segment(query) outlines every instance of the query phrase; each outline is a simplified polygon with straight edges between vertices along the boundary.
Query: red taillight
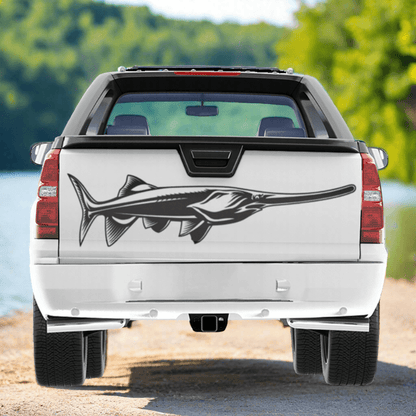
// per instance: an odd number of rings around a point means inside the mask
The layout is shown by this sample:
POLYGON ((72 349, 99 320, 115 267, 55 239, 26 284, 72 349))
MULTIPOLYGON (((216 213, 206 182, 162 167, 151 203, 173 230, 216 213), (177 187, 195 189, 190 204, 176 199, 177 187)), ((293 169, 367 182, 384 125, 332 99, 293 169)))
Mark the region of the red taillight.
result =
POLYGON ((50 151, 44 162, 38 189, 38 199, 36 211, 36 216, 37 232, 36 238, 47 239, 58 239, 58 215, 59 211, 58 202, 59 165, 59 149, 50 151))
POLYGON ((367 154, 361 154, 362 160, 362 181, 363 185, 362 196, 361 234, 361 243, 382 243, 382 230, 384 226, 383 201, 382 200, 381 187, 379 178, 377 168, 371 156, 367 154))

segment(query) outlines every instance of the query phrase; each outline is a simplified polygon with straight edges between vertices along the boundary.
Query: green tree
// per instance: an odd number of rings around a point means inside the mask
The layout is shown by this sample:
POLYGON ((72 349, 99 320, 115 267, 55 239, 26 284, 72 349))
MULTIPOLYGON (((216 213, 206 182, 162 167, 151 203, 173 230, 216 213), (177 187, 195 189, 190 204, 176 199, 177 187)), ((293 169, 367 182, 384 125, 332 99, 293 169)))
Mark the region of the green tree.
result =
POLYGON ((389 155, 390 161, 389 168, 381 175, 409 182, 416 182, 415 160, 416 156, 416 103, 415 99, 416 69, 416 0, 405 0, 398 2, 387 0, 368 0, 339 2, 329 0, 312 8, 303 6, 297 15, 299 27, 289 32, 285 39, 277 44, 276 49, 280 66, 293 66, 297 72, 307 73, 317 77, 324 85, 345 118, 352 132, 357 139, 364 140, 371 145, 385 148, 389 155))
POLYGON ((0 170, 24 169, 33 168, 29 160, 28 149, 33 142, 49 141, 60 134, 75 105, 91 81, 101 72, 114 71, 121 65, 184 65, 188 64, 272 66, 276 59, 274 45, 282 33, 282 29, 266 24, 242 26, 228 23, 217 25, 207 21, 193 22, 169 19, 154 14, 146 7, 111 6, 101 2, 88 0, 56 0, 48 2, 41 0, 0 0, 0 112, 1 134, 0 170))
MULTIPOLYGON (((0 3, 0 111, 2 146, 0 169, 11 169, 19 167, 30 167, 28 149, 31 142, 52 140, 59 132, 56 126, 63 126, 70 113, 70 109, 73 102, 73 91, 69 88, 64 85, 73 79, 77 71, 77 53, 69 41, 76 28, 73 19, 77 11, 72 9, 68 1, 46 3, 40 0, 24 1, 5 0, 0 3)), ((84 0, 80 5, 88 3, 84 0)))

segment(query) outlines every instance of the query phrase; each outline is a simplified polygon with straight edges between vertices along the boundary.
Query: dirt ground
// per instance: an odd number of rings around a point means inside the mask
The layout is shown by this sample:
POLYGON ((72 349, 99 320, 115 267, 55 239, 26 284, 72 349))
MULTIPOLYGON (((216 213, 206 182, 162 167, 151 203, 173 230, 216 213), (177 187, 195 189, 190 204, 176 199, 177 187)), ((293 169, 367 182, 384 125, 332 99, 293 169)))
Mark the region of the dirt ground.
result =
POLYGON ((293 371, 289 329, 282 326, 280 322, 255 321, 230 321, 226 332, 212 334, 194 333, 186 321, 144 321, 134 324, 131 329, 109 331, 109 355, 107 368, 102 378, 89 380, 80 388, 63 389, 39 387, 36 383, 33 364, 32 313, 17 313, 10 317, 0 319, 0 415, 161 415, 259 415, 263 414, 284 415, 392 415, 416 415, 416 283, 386 279, 381 304, 381 335, 378 371, 374 383, 365 387, 332 387, 325 384, 321 376, 298 376, 293 371))

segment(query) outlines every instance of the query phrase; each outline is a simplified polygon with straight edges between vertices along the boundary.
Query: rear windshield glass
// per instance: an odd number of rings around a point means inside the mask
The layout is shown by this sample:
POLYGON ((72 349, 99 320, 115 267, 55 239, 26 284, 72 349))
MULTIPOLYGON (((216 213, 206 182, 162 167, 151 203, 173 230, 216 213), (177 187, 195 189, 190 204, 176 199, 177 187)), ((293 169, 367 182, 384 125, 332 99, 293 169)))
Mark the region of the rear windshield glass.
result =
POLYGON ((306 129, 296 104, 292 99, 286 96, 245 94, 195 93, 152 93, 140 94, 136 93, 122 95, 116 103, 107 122, 106 135, 144 135, 167 136, 248 136, 292 137, 307 137, 306 129))

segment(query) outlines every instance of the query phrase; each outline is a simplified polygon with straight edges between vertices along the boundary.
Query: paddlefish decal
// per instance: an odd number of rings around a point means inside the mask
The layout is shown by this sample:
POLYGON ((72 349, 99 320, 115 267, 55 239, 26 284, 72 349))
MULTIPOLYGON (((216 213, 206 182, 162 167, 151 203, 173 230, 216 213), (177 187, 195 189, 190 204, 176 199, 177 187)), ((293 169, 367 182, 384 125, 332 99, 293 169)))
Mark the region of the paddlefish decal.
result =
POLYGON ((109 247, 116 243, 122 236, 138 219, 142 218, 144 228, 149 228, 158 233, 166 229, 171 222, 180 222, 179 238, 189 235, 195 244, 200 243, 207 235, 211 227, 230 224, 242 221, 266 208, 282 205, 305 203, 325 200, 344 196, 353 193, 356 189, 355 185, 351 184, 336 188, 322 191, 307 193, 271 193, 231 187, 209 186, 155 187, 132 175, 127 175, 125 184, 121 187, 116 198, 100 202, 95 200, 80 181, 72 175, 68 174, 78 197, 82 210, 82 216, 79 234, 79 242, 81 246, 94 220, 102 214, 105 218, 105 232, 106 242, 109 247))

